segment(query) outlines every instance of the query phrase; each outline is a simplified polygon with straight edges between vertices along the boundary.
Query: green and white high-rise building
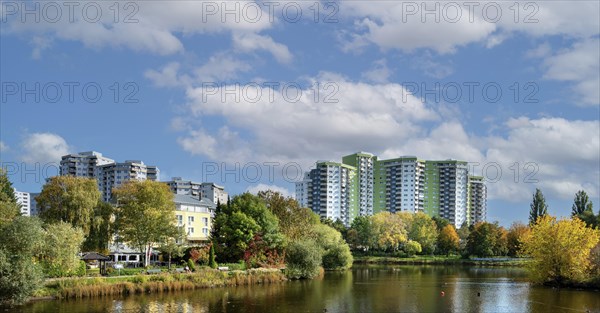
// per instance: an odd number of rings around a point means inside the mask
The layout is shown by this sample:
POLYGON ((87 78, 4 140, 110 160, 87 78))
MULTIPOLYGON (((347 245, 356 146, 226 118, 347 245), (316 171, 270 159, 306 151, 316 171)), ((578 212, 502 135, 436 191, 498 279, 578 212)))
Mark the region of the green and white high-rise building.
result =
POLYGON ((296 197, 302 206, 310 208, 324 218, 339 219, 346 225, 350 225, 355 217, 361 215, 370 215, 383 211, 398 212, 403 211, 415 213, 423 212, 431 216, 440 216, 447 219, 456 227, 460 227, 463 223, 472 224, 485 220, 487 192, 483 177, 470 176, 467 161, 448 160, 434 161, 420 159, 414 156, 407 156, 379 161, 373 154, 361 152, 342 157, 342 163, 330 162, 317 162, 316 168, 305 174, 304 180, 296 184, 296 197))

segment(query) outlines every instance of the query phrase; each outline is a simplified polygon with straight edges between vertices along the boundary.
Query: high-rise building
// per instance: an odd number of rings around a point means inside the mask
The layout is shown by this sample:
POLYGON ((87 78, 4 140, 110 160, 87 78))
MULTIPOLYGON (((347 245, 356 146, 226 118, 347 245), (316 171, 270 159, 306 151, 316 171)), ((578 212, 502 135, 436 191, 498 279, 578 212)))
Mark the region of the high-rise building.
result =
POLYGON ((171 190, 174 194, 185 195, 200 196, 201 188, 202 183, 188 180, 184 180, 180 177, 174 177, 169 181, 164 182, 169 186, 171 190))
POLYGON ((485 221, 487 212, 487 190, 483 177, 479 176, 469 176, 469 224, 471 225, 476 223, 485 221))
POLYGON ((200 187, 200 194, 202 199, 207 199, 211 200, 215 204, 221 203, 222 204, 226 204, 228 200, 228 193, 224 189, 224 187, 213 183, 207 182, 203 182, 200 187))
POLYGON ((40 193, 30 193, 30 216, 36 216, 38 215, 40 210, 39 209, 36 199, 36 197, 40 195, 40 193))
POLYGON ((316 168, 312 170, 306 175, 306 179, 296 184, 296 190, 300 190, 302 194, 295 196, 298 198, 305 198, 301 200, 303 205, 308 207, 323 218, 327 218, 334 221, 339 220, 345 225, 349 226, 354 218, 359 215, 358 195, 357 191, 358 181, 356 168, 346 164, 334 162, 322 161, 316 162, 316 168))
POLYGON ((383 211, 397 212, 401 211, 412 212, 423 212, 431 216, 438 215, 449 220, 457 228, 465 223, 470 224, 485 220, 486 208, 486 188, 482 177, 469 176, 468 163, 464 161, 452 160, 431 161, 420 159, 414 156, 407 156, 385 160, 379 160, 371 153, 361 152, 342 157, 342 163, 330 162, 317 162, 316 168, 305 174, 304 179, 296 184, 296 198, 301 206, 310 208, 322 217, 341 220, 348 226, 357 215, 369 215, 383 211))
POLYGON ((103 157, 101 153, 93 151, 84 152, 62 156, 60 163, 60 176, 72 176, 94 178, 96 177, 96 167, 107 164, 114 163, 115 161, 109 158, 103 157))
POLYGON ((60 164, 60 175, 65 176, 71 176, 93 178, 97 180, 98 187, 102 195, 102 200, 106 202, 110 201, 112 196, 112 188, 116 187, 129 180, 147 180, 158 181, 160 177, 160 170, 155 166, 145 165, 142 161, 136 160, 130 160, 120 163, 116 162, 112 159, 103 156, 100 152, 88 151, 62 156, 60 164))
POLYGON ((140 181, 149 180, 156 180, 159 173, 157 167, 151 167, 153 171, 151 175, 148 175, 148 167, 141 160, 126 160, 125 162, 117 163, 112 163, 96 166, 96 176, 99 190, 102 194, 102 200, 106 202, 111 201, 112 195, 112 189, 119 186, 127 181, 136 180, 140 181))
POLYGON ((360 152, 342 157, 342 163, 353 167, 356 169, 357 181, 357 202, 360 215, 372 215, 374 206, 373 199, 374 189, 374 168, 378 158, 372 154, 365 152, 360 152))
POLYGON ((375 167, 375 179, 374 196, 375 202, 374 209, 375 213, 383 211, 397 212, 402 211, 406 211, 415 213, 424 211, 424 170, 425 166, 424 161, 412 156, 407 156, 393 159, 377 161, 375 167))
POLYGON ((26 192, 22 192, 17 190, 13 188, 15 197, 17 201, 17 202, 20 206, 20 211, 21 215, 28 216, 32 215, 31 214, 31 210, 30 193, 26 192))

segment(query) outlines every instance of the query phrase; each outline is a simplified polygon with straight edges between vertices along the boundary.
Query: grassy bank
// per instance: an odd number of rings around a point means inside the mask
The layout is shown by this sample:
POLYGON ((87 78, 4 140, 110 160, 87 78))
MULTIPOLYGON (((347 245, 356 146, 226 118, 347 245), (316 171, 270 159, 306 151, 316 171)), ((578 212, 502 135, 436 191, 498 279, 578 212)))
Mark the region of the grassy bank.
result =
POLYGON ((387 264, 410 265, 459 265, 482 266, 515 266, 520 267, 525 265, 529 261, 526 259, 511 259, 507 258, 497 259, 492 258, 488 259, 463 259, 458 256, 421 256, 401 258, 402 257, 380 256, 354 256, 354 263, 359 264, 387 264))
POLYGON ((154 275, 138 275, 131 277, 116 277, 76 278, 48 282, 45 287, 37 291, 34 297, 75 298, 94 297, 116 295, 123 295, 188 290, 227 286, 262 284, 281 282, 287 280, 283 272, 277 269, 253 269, 245 271, 233 271, 225 272, 209 269, 203 269, 198 272, 187 274, 177 274, 165 273, 154 275))

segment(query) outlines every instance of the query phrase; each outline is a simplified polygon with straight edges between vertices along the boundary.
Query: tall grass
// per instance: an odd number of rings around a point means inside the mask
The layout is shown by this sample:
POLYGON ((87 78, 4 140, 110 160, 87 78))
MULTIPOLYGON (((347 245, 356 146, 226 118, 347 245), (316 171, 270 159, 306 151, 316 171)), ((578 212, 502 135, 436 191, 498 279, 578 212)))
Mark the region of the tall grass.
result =
POLYGON ((267 284, 285 281, 287 277, 278 269, 253 269, 245 271, 232 271, 226 272, 210 269, 205 269, 191 274, 178 274, 164 273, 156 275, 137 275, 133 277, 114 279, 97 278, 89 279, 82 278, 57 281, 48 284, 45 289, 58 298, 73 298, 96 297, 115 295, 123 295, 147 293, 155 293, 227 286, 262 284, 267 284))

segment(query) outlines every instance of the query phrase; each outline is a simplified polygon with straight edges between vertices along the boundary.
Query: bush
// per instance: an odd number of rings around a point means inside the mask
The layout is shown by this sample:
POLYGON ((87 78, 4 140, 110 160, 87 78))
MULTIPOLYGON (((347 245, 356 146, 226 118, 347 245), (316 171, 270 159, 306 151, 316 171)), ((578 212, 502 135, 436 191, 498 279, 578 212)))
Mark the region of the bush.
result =
POLYGON ((82 277, 86 275, 86 271, 87 267, 86 263, 84 261, 80 260, 79 263, 79 265, 75 273, 76 275, 77 276, 82 277))
POLYGON ((322 258, 322 264, 325 269, 346 269, 352 267, 353 258, 351 254, 350 250, 347 244, 341 244, 332 247, 325 252, 322 258))
POLYGON ((196 270, 194 261, 192 259, 188 259, 188 260, 187 264, 190 270, 190 271, 194 272, 196 270))
POLYGON ((305 241, 301 241, 295 242, 289 245, 286 251, 286 262, 287 266, 286 275, 290 278, 296 279, 309 278, 314 278, 319 274, 322 257, 322 251, 318 245, 313 241, 307 240, 305 241))
POLYGON ((210 246, 208 261, 210 267, 214 269, 218 267, 218 265, 216 261, 214 246, 212 243, 210 246))
POLYGON ((421 253, 422 249, 421 245, 418 242, 410 240, 405 244, 404 249, 408 256, 414 256, 418 253, 421 253))

